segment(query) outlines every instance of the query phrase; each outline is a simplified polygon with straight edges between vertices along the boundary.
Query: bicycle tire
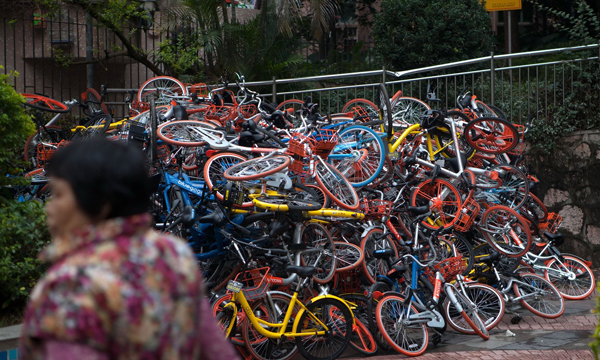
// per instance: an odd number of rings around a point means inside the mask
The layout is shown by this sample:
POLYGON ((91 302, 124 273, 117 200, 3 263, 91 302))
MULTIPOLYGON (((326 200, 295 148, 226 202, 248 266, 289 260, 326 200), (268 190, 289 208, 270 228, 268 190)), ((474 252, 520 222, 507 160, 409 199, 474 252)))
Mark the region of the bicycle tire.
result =
POLYGON ((292 105, 293 108, 294 106, 294 110, 296 110, 295 106, 300 106, 300 107, 304 105, 304 101, 303 101, 299 99, 287 99, 279 104, 276 108, 276 110, 280 110, 284 111, 286 106, 292 105))
POLYGON ((83 124, 86 128, 80 131, 76 131, 71 140, 82 139, 87 139, 105 134, 107 130, 112 122, 112 118, 110 114, 103 113, 94 116, 83 124))
POLYGON ((481 117, 470 121, 464 129, 465 138, 469 145, 481 152, 493 154, 506 153, 514 149, 519 144, 519 132, 511 123, 503 119, 495 117, 481 117))
POLYGON ((312 266, 317 268, 317 273, 312 276, 313 281, 320 284, 325 284, 332 280, 336 270, 335 246, 330 233, 322 224, 307 222, 302 227, 300 235, 300 242, 308 247, 300 253, 300 259, 302 266, 312 266))
MULTIPOLYGON (((263 336, 256 331, 250 321, 247 318, 242 327, 242 336, 247 349, 256 360, 285 360, 293 358, 298 351, 295 341, 290 341, 283 337, 280 339, 271 339, 263 336)), ((272 323, 278 323, 284 320, 284 316, 290 305, 291 296, 289 297, 282 294, 270 294, 275 309, 270 308, 270 303, 262 299, 255 302, 251 305, 252 312, 263 320, 272 323)), ((295 305, 295 315, 293 312, 289 326, 291 326, 300 309, 299 305, 295 305)), ((278 328, 271 328, 267 330, 275 332, 279 330, 278 328)))
POLYGON ((502 119, 507 120, 507 118, 505 114, 499 107, 493 105, 489 105, 485 104, 496 114, 496 116, 502 119))
POLYGON ((382 141, 375 131, 367 127, 359 125, 355 125, 342 129, 338 134, 338 143, 330 155, 343 154, 349 155, 353 153, 354 157, 337 159, 333 156, 328 157, 328 161, 334 165, 348 180, 355 187, 362 187, 371 184, 378 176, 384 164, 386 151, 382 141))
POLYGON ((327 194, 324 192, 322 188, 315 184, 308 184, 304 183, 303 186, 308 188, 313 191, 316 195, 317 198, 315 200, 322 204, 321 208, 324 209, 329 208, 330 206, 331 201, 327 194))
POLYGON ((526 254, 532 246, 532 237, 529 228, 525 219, 512 209, 508 207, 500 205, 489 207, 484 213, 480 225, 484 237, 487 241, 489 245, 502 254, 509 257, 520 257, 526 254))
MULTIPOLYGON (((493 287, 489 285, 477 283, 465 283, 464 285, 470 299, 474 302, 478 309, 481 319, 485 324, 488 331, 494 328, 502 320, 506 307, 504 299, 500 293, 493 287)), ((455 330, 461 333, 468 334, 475 334, 473 328, 464 323, 464 319, 456 310, 450 301, 447 296, 443 304, 444 316, 450 326, 455 330)))
POLYGON ((387 275, 387 272, 390 270, 387 262, 383 259, 379 259, 375 258, 374 253, 377 250, 391 249, 393 252, 393 259, 389 262, 394 262, 398 257, 398 252, 395 243, 389 234, 384 237, 380 237, 384 233, 382 229, 374 228, 367 232, 361 241, 361 248, 364 254, 363 269, 363 274, 371 284, 376 283, 377 275, 387 275))
MULTIPOLYGON (((454 140, 451 133, 450 127, 438 127, 438 131, 434 138, 436 145, 441 151, 442 156, 449 158, 454 158, 457 156, 456 147, 454 144, 454 140), (439 129, 446 129, 444 131, 439 129)), ((465 155, 466 159, 469 160, 473 157, 476 152, 474 148, 466 141, 464 134, 461 130, 461 126, 456 125, 459 149, 461 153, 465 155)), ((469 118, 464 113, 457 111, 449 111, 445 114, 447 119, 452 117, 454 122, 469 123, 469 118)), ((467 165, 464 163, 463 167, 467 165)))
POLYGON ((392 111, 390 100, 387 90, 384 84, 379 83, 378 87, 377 96, 378 102, 379 116, 378 120, 382 120, 383 124, 388 136, 388 139, 391 139, 393 130, 388 128, 391 123, 393 128, 393 124, 392 111))
POLYGON ((109 113, 105 103, 101 100, 101 96, 96 90, 92 88, 88 88, 81 96, 84 102, 89 101, 88 105, 89 115, 93 115, 100 112, 100 111, 105 114, 109 113))
POLYGON ((463 308, 463 311, 461 312, 461 316, 465 322, 473 331, 476 334, 485 340, 489 340, 489 332, 484 323, 477 313, 477 309, 472 308, 466 299, 462 297, 465 296, 461 293, 456 293, 455 296, 457 300, 463 308))
POLYGON ((475 102, 477 106, 480 117, 494 117, 501 118, 492 108, 483 102, 479 100, 475 100, 475 102))
POLYGON ((359 352, 364 355, 369 356, 373 355, 377 352, 378 348, 377 344, 373 336, 367 327, 363 323, 360 319, 355 319, 355 323, 353 327, 352 336, 349 345, 355 350, 359 352))
POLYGON ((148 80, 140 86, 137 95, 137 102, 149 102, 147 97, 153 94, 158 94, 154 105, 160 105, 171 104, 172 98, 161 96, 162 94, 166 94, 176 96, 188 96, 188 91, 185 85, 175 78, 167 76, 157 76, 148 80))
POLYGON ((332 165, 323 161, 317 161, 315 164, 315 175, 317 182, 323 191, 339 206, 347 210, 355 211, 359 206, 359 202, 358 195, 352 184, 332 165))
POLYGON ((594 292, 596 283, 594 275, 590 268, 582 261, 572 256, 567 255, 563 255, 560 262, 555 257, 544 265, 551 269, 546 269, 543 276, 554 285, 565 299, 572 300, 582 300, 589 296, 594 292), (555 274, 552 270, 565 271, 564 267, 567 267, 574 275, 572 280, 569 276, 555 274), (564 265, 560 265, 561 261, 564 265))
MULTIPOLYGON (((392 100, 393 104, 392 111, 393 126, 398 124, 398 127, 405 128, 420 122, 421 118, 426 111, 431 109, 429 105, 421 100, 413 97, 402 97, 402 96, 392 100)), ((387 129, 387 124, 385 124, 385 128, 387 129)))
POLYGON ((353 318, 350 309, 341 301, 334 298, 322 298, 310 303, 309 303, 297 322, 298 326, 294 331, 298 333, 303 331, 303 329, 308 329, 316 333, 314 330, 320 331, 321 327, 312 317, 316 317, 326 326, 334 331, 329 331, 323 335, 300 336, 296 338, 296 342, 301 355, 310 360, 324 360, 335 359, 342 355, 348 346, 352 335, 352 322, 353 318))
POLYGON ((376 313, 378 328, 388 343, 393 349, 402 354, 408 356, 418 356, 424 353, 427 348, 429 337, 425 322, 409 327, 402 323, 395 319, 401 319, 406 315, 418 314, 417 309, 411 305, 409 309, 404 303, 404 299, 396 294, 388 294, 378 303, 376 313), (411 337, 407 335, 410 330, 415 330, 410 332, 411 337))
MULTIPOLYGON (((564 313, 565 307, 564 300, 560 293, 552 283, 540 276, 535 274, 527 273, 521 275, 520 281, 526 283, 530 286, 540 290, 544 291, 544 294, 523 298, 519 300, 522 306, 534 314, 541 317, 551 319, 559 317, 564 313), (548 302, 553 301, 552 306, 548 302), (543 301, 543 305, 537 306, 542 303, 543 301)), ((516 296, 519 297, 532 293, 531 289, 514 281, 513 288, 516 296)))
POLYGON ((70 108, 65 104, 59 101, 50 98, 45 96, 35 94, 21 93, 21 94, 26 100, 25 105, 40 110, 48 112, 57 113, 66 113, 70 111, 70 108))
POLYGON ((446 180, 439 178, 432 179, 428 179, 422 182, 415 187, 410 197, 411 205, 416 207, 428 205, 432 211, 432 215, 423 220, 422 224, 431 229, 437 229, 440 227, 449 228, 456 222, 462 205, 460 194, 453 184, 446 180))
POLYGON ((352 112, 355 118, 357 114, 354 114, 353 108, 358 106, 364 109, 364 110, 370 118, 377 118, 378 114, 378 107, 371 101, 367 99, 361 98, 357 98, 347 102, 343 107, 341 113, 347 113, 352 112))
POLYGON ((229 313, 230 312, 219 312, 215 318, 218 327, 225 332, 225 337, 230 340, 234 335, 236 331, 236 318, 233 314, 233 312, 229 313), (229 326, 233 321, 232 327, 229 326))
POLYGON ((197 134, 193 133, 189 130, 195 127, 212 130, 211 133, 223 140, 225 140, 225 134, 222 130, 217 130, 215 126, 209 123, 190 120, 179 120, 175 121, 172 121, 159 125, 157 129, 157 137, 168 144, 179 146, 196 147, 206 145, 206 142, 199 139, 197 134))
POLYGON ((349 243, 338 241, 334 243, 336 251, 336 272, 345 272, 356 269, 358 267, 363 264, 364 258, 364 254, 359 246, 349 243))
POLYGON ((385 293, 392 290, 392 286, 386 282, 377 281, 366 291, 367 295, 367 303, 366 307, 367 319, 367 323, 370 331, 374 337, 379 347, 385 351, 389 351, 393 350, 379 330, 377 323, 376 314, 377 305, 385 293))
POLYGON ((280 172, 287 168, 291 162, 289 157, 284 155, 277 155, 269 157, 263 157, 251 159, 234 165, 227 169, 224 174, 224 178, 230 181, 243 181, 260 179, 278 172, 280 172))
MULTIPOLYGON (((228 152, 221 152, 210 157, 206 162, 204 166, 203 173, 204 179, 210 191, 213 191, 215 184, 217 188, 224 186, 227 182, 223 175, 228 168, 236 164, 248 160, 247 156, 238 153, 228 152)), ((245 196, 241 208, 253 207, 252 199, 245 196)), ((219 200, 223 201, 223 193, 217 189, 216 196, 219 200)))

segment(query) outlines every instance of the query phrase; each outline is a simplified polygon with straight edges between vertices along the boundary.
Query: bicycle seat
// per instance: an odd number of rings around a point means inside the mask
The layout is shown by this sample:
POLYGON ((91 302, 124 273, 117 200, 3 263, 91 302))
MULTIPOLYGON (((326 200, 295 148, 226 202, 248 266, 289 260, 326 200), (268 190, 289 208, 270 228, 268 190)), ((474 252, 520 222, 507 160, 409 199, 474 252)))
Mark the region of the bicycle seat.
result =
POLYGON ((402 277, 404 272, 408 269, 403 265, 399 264, 395 266, 394 266, 387 272, 387 276, 391 279, 398 279, 402 277))
POLYGON ((555 246, 559 246, 564 243, 564 238, 562 234, 560 233, 556 233, 554 234, 546 231, 542 234, 555 246))
POLYGON ((430 207, 426 205, 418 207, 409 206, 408 208, 408 211, 413 215, 421 215, 426 213, 430 211, 430 207))
POLYGON ((188 115, 184 107, 180 105, 178 105, 173 107, 173 114, 176 120, 188 120, 188 115))
POLYGON ((290 265, 285 268, 286 272, 299 275, 300 277, 304 278, 309 277, 313 275, 317 272, 317 268, 312 266, 292 266, 290 265))
POLYGON ((208 215, 203 216, 197 221, 200 223, 207 223, 218 224, 222 223, 225 218, 225 217, 221 210, 217 208, 214 212, 208 215))

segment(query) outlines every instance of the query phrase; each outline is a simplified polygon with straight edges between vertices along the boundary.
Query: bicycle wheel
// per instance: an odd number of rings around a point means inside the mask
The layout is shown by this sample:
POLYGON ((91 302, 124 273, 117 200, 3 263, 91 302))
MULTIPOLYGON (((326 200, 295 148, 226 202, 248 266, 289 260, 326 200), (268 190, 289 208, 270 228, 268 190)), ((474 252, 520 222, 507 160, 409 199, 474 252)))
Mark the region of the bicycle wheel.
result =
POLYGON ((529 190, 528 180, 526 175, 516 167, 511 165, 496 165, 487 170, 498 172, 498 180, 501 184, 499 186, 475 193, 475 199, 479 202, 486 202, 492 204, 506 205, 506 206, 516 210, 520 208, 526 201, 529 190))
POLYGON ((504 112, 499 108, 493 105, 487 105, 494 113, 498 117, 502 119, 507 120, 507 118, 504 112))
POLYGON ((220 312, 216 315, 215 319, 219 328, 224 331, 226 339, 230 339, 235 335, 236 329, 236 322, 237 318, 234 316, 233 312, 220 312))
POLYGON ((375 340, 369 329, 365 326, 361 320, 355 318, 355 323, 353 326, 352 336, 349 345, 354 349, 364 355, 368 356, 372 355, 376 353, 378 348, 375 340))
POLYGON ((342 302, 334 298, 323 298, 307 304, 307 310, 303 312, 298 323, 298 327, 293 331, 297 333, 306 333, 305 336, 296 337, 296 343, 301 355, 310 360, 325 360, 338 358, 346 349, 350 341, 352 334, 352 314, 349 308, 342 302), (317 331, 325 331, 324 335, 318 335, 317 331))
POLYGON ((547 268, 544 274, 545 278, 553 284, 564 298, 570 300, 580 300, 589 296, 593 293, 596 284, 594 275, 590 268, 582 261, 574 257, 567 255, 562 255, 562 259, 552 258, 546 265, 547 268))
POLYGON ((40 95, 35 94, 21 93, 21 94, 26 100, 26 105, 39 110, 55 113, 66 113, 70 111, 70 108, 65 104, 56 100, 40 95))
POLYGON ((323 161, 318 160, 315 164, 315 175, 317 182, 323 191, 339 206, 348 210, 356 210, 359 206, 359 200, 356 191, 350 182, 332 165, 323 161))
POLYGON ((364 254, 359 246, 350 243, 342 242, 334 242, 335 247, 336 265, 336 272, 344 272, 352 270, 363 264, 364 259, 364 254))
POLYGON ((336 268, 336 249, 330 234, 328 230, 320 223, 314 223, 308 222, 303 225, 301 232, 301 243, 306 245, 306 249, 301 251, 300 257, 302 266, 312 266, 317 268, 317 273, 313 276, 313 280, 320 284, 326 284, 333 278, 336 268))
POLYGON ((338 134, 338 143, 329 156, 328 161, 334 165, 348 180, 355 187, 361 187, 370 184, 380 173, 385 161, 385 149, 382 141, 375 131, 364 126, 356 125, 341 130, 338 134))
POLYGON ((383 335, 379 330, 377 323, 376 313, 377 305, 387 291, 392 291, 392 287, 390 284, 379 281, 375 283, 366 291, 367 295, 366 311, 368 328, 374 337, 376 342, 380 348, 387 351, 391 351, 392 347, 388 343, 383 335))
MULTIPOLYGON (((209 189, 211 192, 215 187, 218 189, 224 186, 227 182, 223 175, 226 170, 232 166, 247 160, 247 156, 241 154, 229 152, 224 152, 222 153, 218 153, 208 159, 205 164, 203 172, 204 178, 209 189)), ((245 196, 241 207, 253 207, 252 199, 245 196)), ((216 195, 219 200, 223 200, 223 194, 218 190, 216 195)))
POLYGON ((276 110, 279 110, 286 111, 289 109, 293 109, 293 115, 294 113, 295 115, 296 111, 301 110, 302 107, 304 103, 305 102, 299 99, 289 99, 280 103, 276 108, 276 110))
POLYGON ((458 142, 458 147, 454 142, 450 127, 451 126, 437 127, 437 133, 434 138, 437 148, 441 150, 442 157, 453 158, 457 156, 457 147, 463 155, 464 154, 468 161, 470 159, 475 155, 475 150, 466 140, 463 132, 462 127, 469 122, 469 118, 464 113, 457 111, 448 111, 445 118, 450 119, 457 125, 456 127, 458 142))
MULTIPOLYGON (((378 107, 371 101, 366 99, 360 98, 350 100, 350 101, 346 103, 342 109, 342 113, 347 113, 352 112, 354 117, 367 116, 371 119, 378 119, 378 107)), ((371 121, 366 119, 363 121, 371 121)))
POLYGON ((275 173, 282 171, 288 167, 290 163, 290 157, 283 155, 274 155, 276 156, 263 157, 252 159, 233 165, 226 170, 224 174, 224 178, 230 181, 243 181, 260 179, 275 173))
POLYGON ((391 123, 393 128, 392 109, 388 93, 384 84, 380 83, 378 86, 378 92, 377 96, 378 102, 379 115, 378 119, 383 121, 384 128, 388 134, 388 137, 391 137, 391 130, 388 128, 391 123))
POLYGON ((173 100, 170 96, 188 96, 188 91, 184 84, 174 78, 167 76, 157 76, 146 81, 139 89, 137 95, 137 101, 149 103, 150 96, 156 96, 155 105, 167 105, 173 100))
MULTIPOLYGON (((467 297, 475 304, 477 313, 485 325, 488 331, 492 329, 502 320, 505 309, 505 302, 501 294, 494 288, 488 285, 476 283, 466 283, 464 285, 467 297)), ((468 325, 462 316, 452 304, 447 297, 443 304, 444 315, 450 326, 457 331, 466 334, 474 334, 475 332, 472 327, 468 325)))
POLYGON ((460 290, 454 293, 457 301, 463 309, 461 316, 466 325, 470 327, 474 331, 472 332, 476 334, 485 340, 489 340, 489 333, 484 322, 480 317, 478 313, 478 309, 475 304, 472 305, 466 297, 460 290))
POLYGON ((492 117, 503 118, 497 114, 492 108, 483 102, 479 100, 475 100, 475 102, 477 106, 477 111, 480 117, 488 117, 486 118, 492 117))
POLYGON ((430 106, 426 103, 416 98, 410 97, 399 97, 392 101, 393 103, 392 111, 393 127, 406 128, 420 122, 421 118, 426 111, 431 110, 430 106))
POLYGON ((323 190, 322 188, 315 184, 308 184, 304 183, 303 186, 308 188, 313 191, 316 196, 316 198, 314 199, 310 199, 318 202, 323 205, 320 208, 325 209, 330 207, 330 199, 327 195, 323 190))
POLYGON ((481 232, 488 243, 491 246, 496 250, 509 257, 520 257, 526 254, 530 249, 532 242, 532 237, 528 226, 525 219, 519 215, 516 211, 505 206, 499 205, 491 207, 484 212, 480 225, 481 232))
POLYGON ((98 136, 102 135, 106 132, 110 125, 112 121, 111 115, 104 113, 94 116, 83 124, 86 128, 78 131, 74 134, 72 140, 79 139, 87 139, 98 136))
MULTIPOLYGON (((296 343, 284 337, 280 339, 270 339, 259 333, 253 326, 249 320, 246 320, 242 326, 242 336, 247 349, 252 355, 254 359, 261 360, 280 360, 291 359, 297 353, 298 349, 296 343)), ((270 293, 268 296, 272 299, 272 304, 266 299, 262 299, 253 303, 251 307, 255 317, 273 324, 278 324, 283 322, 290 305, 291 296, 281 293, 270 293)), ((299 305, 295 305, 292 315, 287 327, 291 328, 296 317, 300 309, 299 305)), ((268 330, 274 332, 278 331, 278 328, 265 328, 268 330)))
POLYGON ((388 294, 378 303, 376 311, 377 323, 379 329, 383 336, 391 347, 398 352, 407 356, 418 356, 425 352, 428 344, 428 333, 425 321, 409 325, 406 323, 410 318, 419 313, 413 305, 409 307, 404 304, 404 299, 397 295, 393 294, 388 294))
POLYGON ((225 145, 225 134, 223 131, 215 129, 214 125, 208 123, 189 120, 180 120, 167 122, 159 126, 157 130, 158 138, 167 143, 172 145, 193 147, 206 145, 205 137, 215 141, 222 141, 225 145))
POLYGON ((385 276, 390 269, 386 259, 379 259, 375 257, 375 250, 381 250, 392 249, 393 255, 389 262, 392 263, 398 258, 398 254, 397 249, 390 235, 383 236, 384 233, 382 229, 374 228, 367 232, 361 242, 361 248, 364 254, 363 269, 363 273, 367 280, 372 284, 376 283, 377 276, 381 275, 385 276))
POLYGON ((560 293, 552 283, 540 276, 535 274, 527 273, 521 275, 520 283, 514 281, 513 288, 516 296, 519 300, 522 306, 534 314, 546 318, 556 318, 562 315, 565 309, 564 300, 560 293))
POLYGON ((439 178, 433 180, 427 179, 416 186, 411 195, 411 204, 416 207, 425 206, 429 206, 432 214, 422 222, 427 227, 434 229, 441 227, 447 228, 453 225, 456 221, 462 204, 459 192, 449 181, 439 178))
POLYGON ((474 263, 474 252, 473 247, 470 241, 464 236, 457 232, 447 235, 442 236, 449 240, 453 243, 455 247, 457 252, 463 257, 463 261, 465 265, 465 269, 462 274, 465 276, 470 273, 473 267, 474 263))
POLYGON ((486 153, 495 154, 508 152, 515 148, 519 142, 519 134, 517 129, 508 121, 495 117, 480 117, 469 122, 464 130, 465 137, 468 144, 477 150, 486 153))
POLYGON ((100 94, 96 90, 92 88, 88 88, 81 96, 83 101, 86 102, 88 109, 88 115, 92 116, 98 113, 108 114, 108 110, 105 104, 101 99, 100 94))

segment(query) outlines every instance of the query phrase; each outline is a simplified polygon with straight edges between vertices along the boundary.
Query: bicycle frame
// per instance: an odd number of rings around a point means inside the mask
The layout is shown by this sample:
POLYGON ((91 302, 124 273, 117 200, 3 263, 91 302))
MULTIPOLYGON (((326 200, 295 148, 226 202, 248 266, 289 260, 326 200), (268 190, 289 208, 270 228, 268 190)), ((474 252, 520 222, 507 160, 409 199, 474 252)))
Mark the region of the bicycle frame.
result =
POLYGON ((555 273, 570 280, 575 280, 576 275, 573 271, 569 270, 563 271, 563 270, 541 265, 537 262, 542 261, 544 264, 553 259, 560 264, 561 269, 567 269, 562 260, 560 252, 549 243, 544 246, 539 255, 534 254, 530 252, 526 253, 521 259, 534 268, 534 270, 541 270, 550 271, 555 273), (546 251, 550 251, 551 255, 543 256, 546 251))

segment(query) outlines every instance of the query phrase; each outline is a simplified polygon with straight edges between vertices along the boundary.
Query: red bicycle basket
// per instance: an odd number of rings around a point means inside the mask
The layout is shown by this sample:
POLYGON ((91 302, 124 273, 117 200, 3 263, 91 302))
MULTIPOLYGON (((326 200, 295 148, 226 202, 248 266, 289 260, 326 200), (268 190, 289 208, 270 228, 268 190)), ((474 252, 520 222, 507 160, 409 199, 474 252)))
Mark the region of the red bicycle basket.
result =
POLYGON ((292 157, 292 161, 289 167, 290 171, 299 174, 308 174, 311 172, 308 168, 309 153, 308 153, 305 145, 308 144, 308 147, 312 150, 314 147, 313 140, 309 137, 302 135, 298 134, 291 138, 288 143, 288 147, 285 153, 292 157))
POLYGON ((319 133, 315 135, 311 135, 313 148, 313 153, 325 159, 326 159, 330 152, 334 149, 338 142, 338 136, 336 130, 328 129, 319 130, 319 133))
POLYGON ((358 269, 353 270, 346 271, 344 272, 336 273, 337 281, 337 289, 342 293, 362 293, 362 288, 358 269))
POLYGON ((37 162, 38 168, 44 167, 46 163, 59 148, 68 144, 68 141, 62 140, 58 143, 48 143, 46 144, 42 143, 38 144, 36 149, 37 155, 37 162))
MULTIPOLYGON (((264 297, 264 296, 269 288, 268 274, 271 269, 268 267, 259 268, 250 270, 240 273, 236 276, 235 281, 242 283, 243 285, 242 291, 246 299, 250 301, 264 297)), ((229 290, 227 293, 231 293, 229 290)))
POLYGON ((233 113, 231 108, 227 106, 211 106, 206 113, 205 118, 207 120, 213 120, 218 122, 224 125, 231 118, 233 113))
POLYGON ((256 105, 252 104, 246 104, 248 105, 243 105, 239 107, 239 111, 241 115, 245 118, 249 118, 257 114, 257 109, 256 105))
POLYGON ((207 97, 209 93, 207 85, 204 83, 195 83, 197 84, 192 84, 189 89, 189 93, 191 94, 193 93, 197 94, 198 97, 207 97))
POLYGON ((374 199, 373 200, 369 199, 363 198, 359 206, 359 210, 365 214, 365 216, 376 217, 389 216, 393 205, 393 201, 374 199))
POLYGON ((460 211, 456 221, 454 225, 454 229, 460 232, 467 232, 471 227, 476 218, 480 213, 481 209, 479 204, 470 195, 465 201, 460 211))
POLYGON ((432 284, 435 284, 435 277, 436 271, 440 272, 446 282, 453 281, 457 275, 462 273, 465 269, 465 265, 462 257, 460 256, 447 258, 441 261, 437 264, 433 266, 433 270, 431 267, 424 268, 424 272, 427 277, 432 284))
POLYGON ((551 212, 548 215, 547 221, 543 222, 540 223, 538 227, 541 233, 542 232, 546 231, 552 233, 556 233, 558 230, 562 222, 563 218, 559 215, 557 213, 551 212))

